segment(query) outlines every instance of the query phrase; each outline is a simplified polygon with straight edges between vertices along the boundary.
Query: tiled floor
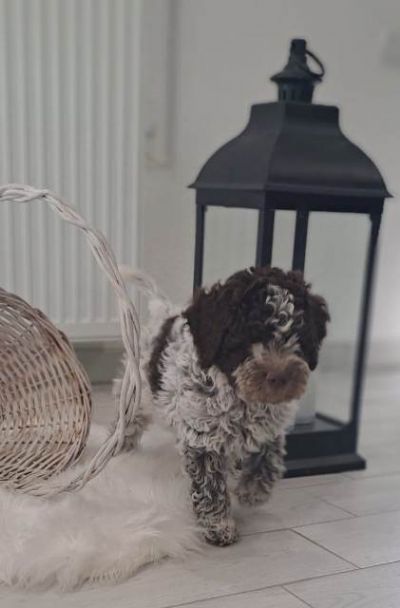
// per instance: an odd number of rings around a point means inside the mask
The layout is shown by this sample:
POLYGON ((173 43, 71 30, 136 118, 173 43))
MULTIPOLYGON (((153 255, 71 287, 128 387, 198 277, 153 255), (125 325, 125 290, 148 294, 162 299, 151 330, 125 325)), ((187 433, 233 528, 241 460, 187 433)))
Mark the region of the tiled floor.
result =
MULTIPOLYGON (((194 557, 183 563, 171 560, 145 569, 128 582, 115 587, 99 589, 85 589, 76 593, 58 596, 53 593, 42 595, 0 592, 0 606, 6 608, 28 607, 33 608, 131 608, 247 608, 400 608, 400 372, 372 374, 367 383, 359 451, 368 458, 368 471, 282 481, 269 504, 252 512, 241 524, 242 540, 236 545, 225 549, 207 548, 204 555, 194 557)), ((105 421, 109 403, 107 394, 98 390, 98 419, 105 421)))

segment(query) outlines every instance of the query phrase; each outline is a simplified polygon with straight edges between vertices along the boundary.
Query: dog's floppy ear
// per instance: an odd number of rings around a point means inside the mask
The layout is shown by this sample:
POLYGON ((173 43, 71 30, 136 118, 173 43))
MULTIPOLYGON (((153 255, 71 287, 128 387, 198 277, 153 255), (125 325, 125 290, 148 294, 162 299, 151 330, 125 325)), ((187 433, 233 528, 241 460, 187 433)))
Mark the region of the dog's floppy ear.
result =
POLYGON ((330 317, 327 304, 323 297, 308 292, 306 298, 306 318, 305 331, 303 335, 302 346, 311 371, 315 369, 317 365, 320 346, 327 333, 327 324, 330 320, 330 317))
POLYGON ((205 370, 213 365, 225 334, 233 318, 232 295, 231 291, 226 285, 222 285, 218 283, 208 291, 204 289, 198 289, 194 296, 193 301, 184 314, 188 321, 199 358, 200 364, 205 370))

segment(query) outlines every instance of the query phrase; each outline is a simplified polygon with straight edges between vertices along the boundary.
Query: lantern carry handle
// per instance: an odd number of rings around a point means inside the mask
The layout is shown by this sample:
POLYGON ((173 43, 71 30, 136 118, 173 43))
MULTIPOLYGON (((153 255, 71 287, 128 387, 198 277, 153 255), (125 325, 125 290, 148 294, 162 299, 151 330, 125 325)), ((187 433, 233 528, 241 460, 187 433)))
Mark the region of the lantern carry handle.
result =
POLYGON ((320 59, 312 52, 307 48, 306 49, 306 55, 310 57, 317 65, 320 69, 320 72, 315 72, 309 68, 308 69, 309 73, 310 73, 315 77, 319 79, 323 78, 326 72, 324 65, 320 59))

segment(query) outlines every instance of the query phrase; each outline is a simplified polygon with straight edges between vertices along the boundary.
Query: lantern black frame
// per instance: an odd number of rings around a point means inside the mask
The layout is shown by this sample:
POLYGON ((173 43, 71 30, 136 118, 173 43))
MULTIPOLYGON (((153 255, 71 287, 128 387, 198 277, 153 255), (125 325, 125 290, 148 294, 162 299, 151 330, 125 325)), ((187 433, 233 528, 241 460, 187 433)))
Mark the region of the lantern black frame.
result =
POLYGON ((321 81, 325 71, 323 65, 307 48, 305 40, 295 39, 291 43, 289 60, 284 69, 271 79, 278 84, 279 102, 252 105, 248 126, 240 134, 217 150, 204 165, 195 181, 190 187, 196 189, 196 225, 194 275, 194 289, 202 285, 203 273, 205 221, 207 207, 227 207, 258 210, 258 223, 255 262, 257 266, 270 265, 272 256, 275 212, 282 210, 296 211, 296 218, 292 262, 292 269, 304 271, 307 242, 309 215, 313 212, 364 214, 370 218, 370 228, 363 287, 353 380, 350 420, 345 422, 318 412, 312 425, 297 425, 287 438, 287 476, 327 473, 366 468, 366 460, 357 453, 357 445, 366 357, 371 299, 378 238, 385 197, 390 197, 380 172, 369 157, 343 134, 339 126, 339 112, 337 107, 311 104, 314 85, 321 81), (312 72, 307 65, 307 55, 317 62, 320 69, 319 73, 312 72))
POLYGON ((275 210, 296 210, 296 218, 292 264, 293 269, 304 271, 306 252, 309 213, 314 212, 343 212, 369 215, 370 221, 370 229, 355 361, 350 420, 346 422, 317 412, 315 420, 311 425, 298 425, 287 436, 286 476, 290 477, 364 469, 366 465, 365 459, 357 453, 357 446, 369 319, 372 287, 377 245, 384 200, 374 199, 324 197, 312 195, 290 195, 279 192, 273 192, 254 196, 254 192, 241 191, 235 204, 231 192, 220 190, 215 192, 199 190, 196 196, 196 232, 195 243, 194 288, 201 286, 203 277, 204 244, 206 211, 208 207, 219 206, 258 210, 258 224, 255 262, 257 266, 270 265, 272 256, 275 210))

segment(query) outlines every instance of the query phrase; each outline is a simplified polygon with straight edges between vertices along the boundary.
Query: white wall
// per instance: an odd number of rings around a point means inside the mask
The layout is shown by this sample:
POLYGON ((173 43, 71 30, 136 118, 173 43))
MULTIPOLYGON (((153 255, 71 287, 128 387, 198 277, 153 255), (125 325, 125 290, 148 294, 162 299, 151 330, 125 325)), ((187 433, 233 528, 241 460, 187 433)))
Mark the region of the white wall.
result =
MULTIPOLYGON (((370 154, 381 169, 393 194, 400 193, 399 151, 400 127, 398 116, 400 100, 400 3, 396 0, 338 0, 331 2, 308 0, 150 0, 146 3, 147 23, 145 33, 143 111, 144 131, 157 120, 146 92, 157 87, 159 70, 167 69, 170 76, 169 91, 160 79, 159 102, 169 104, 168 124, 151 130, 151 138, 143 136, 144 157, 160 138, 163 143, 170 132, 169 153, 157 163, 144 160, 142 171, 141 262, 176 300, 181 301, 190 293, 193 267, 194 211, 194 193, 186 188, 204 162, 217 147, 239 132, 246 122, 250 104, 275 99, 276 91, 268 76, 284 66, 290 37, 304 37, 327 66, 325 82, 317 89, 316 102, 340 105, 342 126, 346 134, 370 154), (160 53, 156 22, 166 3, 172 8, 165 68, 154 60, 160 53)), ((333 312, 332 341, 353 340, 359 304, 360 272, 368 225, 365 218, 355 217, 348 223, 337 217, 327 224, 325 219, 313 221, 307 274, 327 297, 333 312)), ((374 341, 400 343, 400 284, 396 279, 400 266, 400 201, 395 198, 387 203, 383 222, 372 333, 374 341)), ((228 215, 213 220, 211 230, 217 243, 208 258, 207 266, 210 277, 252 261, 254 232, 254 219, 230 220, 228 215)), ((278 223, 278 244, 273 259, 285 266, 290 256, 291 219, 283 216, 278 223)))

